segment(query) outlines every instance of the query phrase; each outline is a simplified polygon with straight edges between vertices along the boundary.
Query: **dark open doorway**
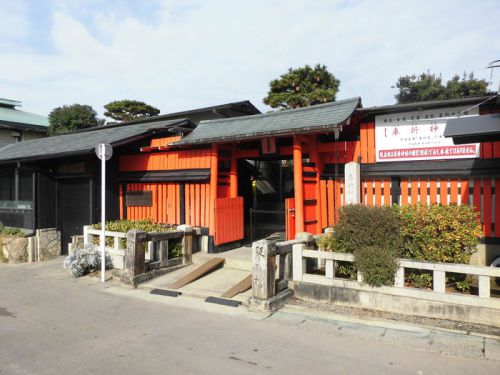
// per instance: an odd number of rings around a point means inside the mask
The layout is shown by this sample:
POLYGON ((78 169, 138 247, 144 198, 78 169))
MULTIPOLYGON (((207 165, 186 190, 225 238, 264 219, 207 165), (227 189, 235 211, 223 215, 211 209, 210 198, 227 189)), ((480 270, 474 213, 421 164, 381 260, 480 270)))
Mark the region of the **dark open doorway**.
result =
POLYGON ((238 177, 239 195, 244 198, 245 221, 245 239, 247 243, 257 240, 270 237, 281 240, 285 240, 285 200, 294 196, 293 185, 293 161, 281 159, 275 160, 244 159, 239 161, 238 177))
POLYGON ((61 179, 59 186, 59 194, 60 220, 59 225, 61 232, 61 248, 62 254, 67 254, 67 247, 71 240, 71 236, 76 235, 81 235, 83 232, 83 226, 92 223, 91 200, 91 180, 87 178, 73 178, 71 179, 61 179))

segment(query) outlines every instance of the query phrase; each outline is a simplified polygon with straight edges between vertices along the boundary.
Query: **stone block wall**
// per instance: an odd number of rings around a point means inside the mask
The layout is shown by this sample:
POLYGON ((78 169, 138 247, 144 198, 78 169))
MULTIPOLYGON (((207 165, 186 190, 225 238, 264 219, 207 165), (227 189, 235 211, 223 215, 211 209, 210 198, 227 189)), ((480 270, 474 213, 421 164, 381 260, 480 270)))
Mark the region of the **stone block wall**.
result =
POLYGON ((27 238, 22 237, 6 236, 2 236, 0 239, 0 249, 3 253, 3 257, 7 262, 12 264, 19 263, 28 262, 28 248, 29 242, 27 238))
POLYGON ((3 253, 3 256, 7 262, 12 264, 17 263, 44 261, 52 259, 61 255, 61 236, 59 231, 54 228, 49 228, 45 229, 36 230, 35 236, 29 237, 21 237, 5 236, 0 238, 0 249, 3 253))
POLYGON ((54 228, 48 228, 46 229, 42 229, 36 230, 35 240, 36 248, 34 249, 37 256, 37 261, 44 261, 52 259, 57 257, 61 255, 61 236, 60 232, 54 228))

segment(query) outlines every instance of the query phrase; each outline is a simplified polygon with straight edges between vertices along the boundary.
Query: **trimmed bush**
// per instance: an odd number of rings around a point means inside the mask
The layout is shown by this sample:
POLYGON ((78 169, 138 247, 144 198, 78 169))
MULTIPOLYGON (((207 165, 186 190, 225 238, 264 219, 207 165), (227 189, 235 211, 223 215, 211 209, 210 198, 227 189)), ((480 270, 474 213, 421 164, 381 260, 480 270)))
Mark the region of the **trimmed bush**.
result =
POLYGON ((357 268, 363 274, 363 282, 374 287, 379 287, 385 285, 394 285, 394 279, 398 266, 397 255, 392 248, 382 248, 375 246, 367 246, 359 249, 354 252, 355 258, 355 264, 357 268))
POLYGON ((333 228, 333 233, 326 234, 318 243, 319 248, 326 251, 332 251, 350 253, 354 253, 359 249, 366 247, 373 247, 394 249, 395 253, 398 253, 402 246, 400 232, 400 224, 398 214, 390 207, 371 207, 360 205, 349 205, 339 209, 339 219, 337 224, 333 228))
MULTIPOLYGON (((65 258, 63 267, 71 272, 73 276, 78 277, 94 272, 100 269, 101 265, 101 255, 99 250, 92 244, 88 244, 82 249, 78 248, 70 255, 65 258)), ((113 268, 112 260, 108 254, 105 255, 105 265, 106 269, 113 268)))
MULTIPOLYGON (((155 232, 172 230, 176 228, 163 224, 154 223, 149 220, 140 220, 136 221, 132 220, 118 220, 106 222, 105 226, 107 231, 123 232, 127 232, 131 230, 139 230, 147 232, 155 232)), ((102 224, 98 223, 91 226, 95 229, 101 229, 101 225, 102 224)))
POLYGON ((325 234, 318 242, 319 248, 326 251, 335 251, 355 254, 355 263, 344 270, 352 279, 358 269, 363 273, 364 282, 372 286, 392 285, 394 281, 394 277, 398 267, 397 261, 401 248, 400 224, 398 214, 390 207, 371 207, 360 205, 350 205, 340 208, 338 222, 333 228, 333 232, 325 234))
POLYGON ((434 262, 459 263, 469 264, 470 257, 474 253, 479 242, 479 238, 483 236, 481 226, 476 213, 467 205, 442 205, 434 204, 430 205, 394 206, 394 210, 398 212, 401 222, 401 233, 403 246, 402 257, 411 259, 434 262))

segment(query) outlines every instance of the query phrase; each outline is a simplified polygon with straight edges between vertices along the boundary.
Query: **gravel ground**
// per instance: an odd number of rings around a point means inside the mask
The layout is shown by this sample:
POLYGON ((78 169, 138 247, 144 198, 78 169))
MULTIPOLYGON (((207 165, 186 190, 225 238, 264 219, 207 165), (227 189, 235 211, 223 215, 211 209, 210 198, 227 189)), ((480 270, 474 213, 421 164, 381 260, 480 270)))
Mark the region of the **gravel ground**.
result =
POLYGON ((500 337, 500 328, 478 324, 472 324, 463 322, 448 320, 425 317, 400 314, 375 310, 319 303, 301 300, 295 298, 287 304, 315 309, 320 311, 351 316, 357 318, 367 320, 383 320, 409 323, 421 326, 463 331, 467 333, 477 333, 500 337))

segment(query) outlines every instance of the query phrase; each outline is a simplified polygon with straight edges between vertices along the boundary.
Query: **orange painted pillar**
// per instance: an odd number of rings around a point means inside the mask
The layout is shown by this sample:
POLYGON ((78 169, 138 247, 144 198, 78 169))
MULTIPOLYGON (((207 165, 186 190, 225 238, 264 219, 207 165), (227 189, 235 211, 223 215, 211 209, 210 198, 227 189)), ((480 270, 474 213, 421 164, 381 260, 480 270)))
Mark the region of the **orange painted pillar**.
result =
POLYGON ((215 235, 215 206, 217 198, 218 178, 218 144, 213 144, 211 149, 210 156, 210 197, 209 230, 209 235, 215 235))
POLYGON ((232 144, 231 156, 230 177, 230 198, 234 198, 238 196, 238 175, 237 166, 236 147, 236 143, 232 144))
POLYGON ((304 232, 304 210, 303 187, 303 175, 302 150, 301 137, 294 136, 293 147, 294 178, 295 206, 295 216, 296 234, 304 232))
POLYGON ((321 198, 320 181, 320 177, 321 165, 319 156, 318 147, 317 136, 311 136, 309 139, 309 153, 311 161, 315 163, 315 167, 316 177, 315 176, 316 184, 316 208, 315 206, 317 224, 316 233, 317 234, 322 232, 323 225, 322 221, 321 208, 321 198))

